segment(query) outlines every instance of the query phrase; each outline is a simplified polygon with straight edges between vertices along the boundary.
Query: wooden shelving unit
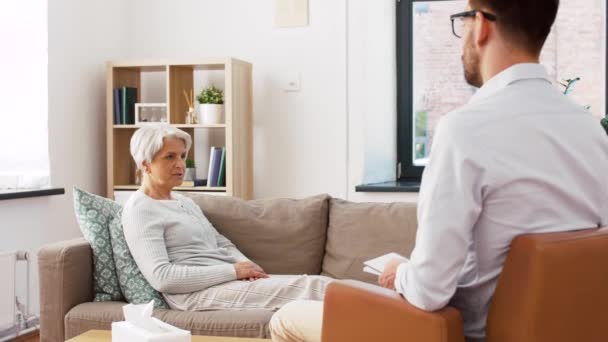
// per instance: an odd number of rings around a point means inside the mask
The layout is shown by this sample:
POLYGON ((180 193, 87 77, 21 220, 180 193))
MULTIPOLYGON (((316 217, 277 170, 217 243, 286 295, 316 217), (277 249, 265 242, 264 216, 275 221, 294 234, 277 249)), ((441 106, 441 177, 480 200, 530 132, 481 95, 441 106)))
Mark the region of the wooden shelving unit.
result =
POLYGON ((107 120, 107 197, 114 198, 114 191, 135 191, 139 186, 135 184, 135 172, 136 168, 129 151, 130 140, 135 131, 142 125, 118 125, 114 123, 113 89, 120 87, 136 87, 139 100, 142 94, 142 73, 150 72, 164 74, 166 99, 169 123, 189 133, 194 140, 188 158, 194 158, 197 141, 194 134, 195 130, 223 131, 224 143, 226 150, 226 187, 179 187, 174 189, 180 191, 218 193, 250 200, 253 196, 252 117, 252 64, 233 58, 220 58, 185 62, 149 61, 113 61, 107 63, 106 116, 107 120), (185 89, 188 93, 192 88, 195 94, 201 90, 195 89, 194 74, 201 71, 223 71, 224 79, 224 97, 225 123, 212 125, 186 124, 187 103, 182 94, 185 89))

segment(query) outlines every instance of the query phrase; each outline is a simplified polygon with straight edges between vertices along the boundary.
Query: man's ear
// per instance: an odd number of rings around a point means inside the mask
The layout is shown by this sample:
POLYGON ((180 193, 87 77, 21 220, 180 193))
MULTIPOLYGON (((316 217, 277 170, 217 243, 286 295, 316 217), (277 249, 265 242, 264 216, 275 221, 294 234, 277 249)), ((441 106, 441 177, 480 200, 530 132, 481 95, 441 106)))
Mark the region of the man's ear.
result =
POLYGON ((475 43, 480 47, 484 47, 488 42, 491 31, 493 29, 491 26, 491 22, 485 18, 481 12, 476 12, 476 20, 477 24, 475 27, 475 43))

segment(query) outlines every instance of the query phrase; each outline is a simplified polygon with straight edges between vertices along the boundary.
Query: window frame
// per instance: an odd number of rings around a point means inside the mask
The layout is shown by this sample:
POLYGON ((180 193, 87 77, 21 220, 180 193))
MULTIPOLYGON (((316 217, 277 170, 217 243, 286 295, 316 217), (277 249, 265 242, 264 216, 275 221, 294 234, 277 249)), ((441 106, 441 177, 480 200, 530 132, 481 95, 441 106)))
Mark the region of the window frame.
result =
MULTIPOLYGON (((396 5, 396 27, 397 79, 397 160, 398 164, 397 171, 397 180, 412 181, 420 181, 425 166, 417 166, 413 164, 413 95, 413 24, 412 19, 414 3, 417 0, 399 0, 396 5)), ((451 1, 449 0, 429 0, 432 1, 451 1)))
MULTIPOLYGON (((396 7, 396 45, 397 87, 397 171, 396 181, 409 181, 420 182, 425 166, 417 166, 413 164, 413 144, 414 132, 413 121, 414 117, 413 108, 413 14, 414 3, 418 2, 453 1, 455 0, 397 0, 396 7)), ((604 111, 608 114, 608 4, 606 4, 604 21, 605 25, 606 42, 604 48, 605 74, 605 103, 604 111)))

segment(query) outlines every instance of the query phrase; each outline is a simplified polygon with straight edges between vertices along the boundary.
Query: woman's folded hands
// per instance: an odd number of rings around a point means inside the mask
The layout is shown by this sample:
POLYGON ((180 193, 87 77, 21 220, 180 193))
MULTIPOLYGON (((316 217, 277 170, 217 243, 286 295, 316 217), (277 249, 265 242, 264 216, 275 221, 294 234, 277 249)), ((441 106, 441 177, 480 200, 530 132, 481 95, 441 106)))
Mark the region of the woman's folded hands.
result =
POLYGON ((242 280, 246 280, 253 281, 262 278, 268 278, 268 276, 262 268, 258 265, 250 261, 244 261, 233 264, 236 272, 237 279, 242 280))

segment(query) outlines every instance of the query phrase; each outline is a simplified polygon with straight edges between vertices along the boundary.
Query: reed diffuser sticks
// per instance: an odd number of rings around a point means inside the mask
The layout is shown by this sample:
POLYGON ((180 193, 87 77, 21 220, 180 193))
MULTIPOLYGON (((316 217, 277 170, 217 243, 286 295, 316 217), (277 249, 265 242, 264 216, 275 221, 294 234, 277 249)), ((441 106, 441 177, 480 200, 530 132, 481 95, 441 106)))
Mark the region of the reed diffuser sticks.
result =
POLYGON ((189 108, 192 109, 194 108, 193 103, 193 90, 190 90, 190 91, 189 95, 188 93, 184 88, 183 93, 184 97, 189 108))
POLYGON ((184 97, 189 108, 187 113, 186 114, 186 124, 196 124, 197 119, 195 115, 194 114, 193 95, 193 91, 191 88, 189 95, 188 93, 184 88, 183 93, 184 97))

